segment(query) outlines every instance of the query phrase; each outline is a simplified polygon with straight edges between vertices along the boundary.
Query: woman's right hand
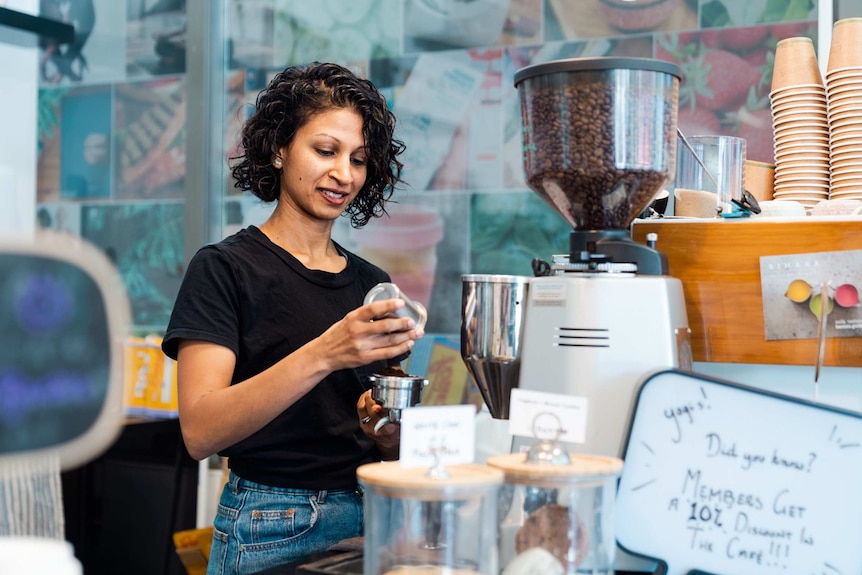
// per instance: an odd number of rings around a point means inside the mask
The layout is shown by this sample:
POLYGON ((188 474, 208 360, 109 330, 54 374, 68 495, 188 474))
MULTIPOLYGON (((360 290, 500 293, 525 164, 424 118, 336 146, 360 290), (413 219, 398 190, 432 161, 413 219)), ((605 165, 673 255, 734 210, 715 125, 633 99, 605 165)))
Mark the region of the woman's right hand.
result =
POLYGON ((333 325, 320 336, 316 343, 322 347, 321 351, 332 363, 332 371, 366 365, 378 361, 390 359, 407 353, 414 346, 414 341, 424 336, 424 329, 417 328, 413 319, 396 315, 396 311, 405 305, 402 299, 391 299, 369 303, 350 312, 341 320, 333 325))

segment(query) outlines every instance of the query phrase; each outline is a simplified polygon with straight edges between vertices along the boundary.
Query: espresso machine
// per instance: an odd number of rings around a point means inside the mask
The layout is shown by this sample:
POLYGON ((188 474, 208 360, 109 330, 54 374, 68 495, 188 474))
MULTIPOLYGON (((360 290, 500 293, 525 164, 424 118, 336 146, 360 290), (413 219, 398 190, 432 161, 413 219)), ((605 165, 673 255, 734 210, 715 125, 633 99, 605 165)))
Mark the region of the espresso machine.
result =
MULTIPOLYGON (((528 66, 516 72, 514 80, 521 104, 524 169, 528 186, 570 224, 569 252, 531 261, 534 277, 482 275, 462 275, 461 354, 494 419, 509 418, 509 397, 512 387, 587 398, 586 443, 564 447, 577 452, 620 457, 629 414, 640 380, 651 371, 664 368, 690 368, 691 359, 688 324, 681 281, 670 276, 665 255, 656 249, 657 237, 651 236, 644 245, 631 239, 630 224, 671 180, 675 166, 680 69, 671 63, 652 59, 607 57, 566 59, 528 66)), ((511 450, 523 449, 535 440, 515 438, 511 450)))

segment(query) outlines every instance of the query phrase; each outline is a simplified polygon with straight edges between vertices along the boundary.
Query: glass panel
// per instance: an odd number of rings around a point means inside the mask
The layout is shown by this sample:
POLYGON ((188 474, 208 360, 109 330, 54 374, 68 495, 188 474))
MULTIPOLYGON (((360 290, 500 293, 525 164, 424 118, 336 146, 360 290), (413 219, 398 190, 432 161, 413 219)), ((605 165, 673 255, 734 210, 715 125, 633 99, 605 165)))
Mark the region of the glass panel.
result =
POLYGON ((187 162, 187 134, 186 0, 125 0, 74 0, 66 2, 41 2, 43 15, 75 24, 77 37, 71 45, 58 45, 49 41, 40 42, 37 190, 37 226, 79 235, 104 251, 119 270, 133 309, 133 330, 144 333, 163 331, 182 276, 187 162))

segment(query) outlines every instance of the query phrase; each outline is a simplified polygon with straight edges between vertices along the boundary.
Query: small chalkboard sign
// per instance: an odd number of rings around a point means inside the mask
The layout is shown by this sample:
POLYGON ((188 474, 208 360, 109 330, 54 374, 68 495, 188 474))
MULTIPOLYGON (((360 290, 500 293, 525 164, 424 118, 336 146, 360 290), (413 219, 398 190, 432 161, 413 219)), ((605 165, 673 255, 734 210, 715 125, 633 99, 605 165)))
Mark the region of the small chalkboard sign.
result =
POLYGON ((726 575, 795 574, 859 575, 862 571, 862 415, 697 374, 670 370, 649 375, 640 387, 632 413, 617 497, 616 534, 622 549, 666 563, 668 575, 707 573, 726 575))

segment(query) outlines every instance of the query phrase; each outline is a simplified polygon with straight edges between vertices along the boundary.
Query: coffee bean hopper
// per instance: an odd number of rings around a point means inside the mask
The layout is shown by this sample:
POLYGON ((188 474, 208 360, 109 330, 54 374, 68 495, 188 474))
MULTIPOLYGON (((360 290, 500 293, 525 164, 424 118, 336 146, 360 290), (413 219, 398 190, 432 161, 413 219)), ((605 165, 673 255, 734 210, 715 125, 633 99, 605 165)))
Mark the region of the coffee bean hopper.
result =
MULTIPOLYGON (((529 278, 524 301, 514 308, 524 321, 514 321, 514 313, 493 313, 486 308, 498 302, 511 308, 512 297, 492 297, 492 284, 502 283, 491 276, 462 276, 462 357, 475 380, 493 375, 519 380, 484 385, 483 390, 507 392, 514 387, 587 398, 586 443, 567 447, 570 451, 619 457, 629 411, 638 382, 652 369, 690 366, 689 330, 681 282, 668 275, 667 258, 657 249, 655 236, 646 246, 631 239, 629 226, 671 179, 675 165, 680 68, 666 61, 635 58, 574 58, 532 65, 515 72, 514 83, 520 98, 524 170, 529 187, 571 225, 568 253, 553 255, 550 262, 538 257, 531 262, 535 277, 529 278), (518 357, 489 358, 486 333, 504 331, 518 357), (520 362, 520 369, 489 369, 488 361, 520 362)), ((509 397, 484 397, 494 418, 508 418, 509 397)), ((500 276, 512 287, 512 276, 500 276)), ((515 439, 513 450, 524 448, 515 439)))

